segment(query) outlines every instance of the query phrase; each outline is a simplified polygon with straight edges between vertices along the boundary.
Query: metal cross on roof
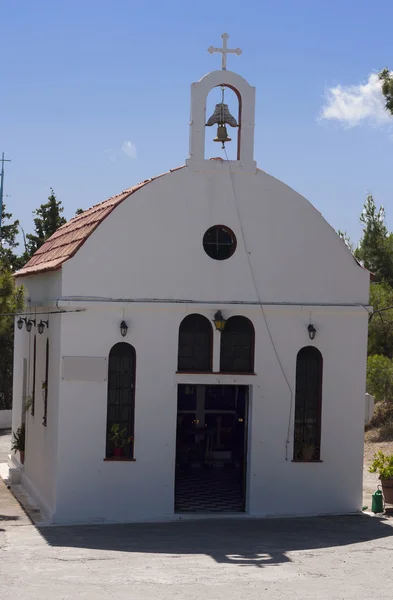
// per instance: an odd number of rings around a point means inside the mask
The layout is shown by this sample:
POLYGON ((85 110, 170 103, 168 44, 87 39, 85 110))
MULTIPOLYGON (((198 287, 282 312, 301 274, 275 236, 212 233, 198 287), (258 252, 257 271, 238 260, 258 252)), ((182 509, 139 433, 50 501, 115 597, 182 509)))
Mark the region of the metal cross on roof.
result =
POLYGON ((226 71, 227 54, 235 54, 239 56, 242 52, 241 48, 232 49, 228 49, 227 44, 229 37, 228 33, 224 33, 220 36, 223 40, 223 44, 222 48, 218 48, 211 46, 208 48, 208 52, 212 54, 217 52, 222 54, 222 69, 226 71))

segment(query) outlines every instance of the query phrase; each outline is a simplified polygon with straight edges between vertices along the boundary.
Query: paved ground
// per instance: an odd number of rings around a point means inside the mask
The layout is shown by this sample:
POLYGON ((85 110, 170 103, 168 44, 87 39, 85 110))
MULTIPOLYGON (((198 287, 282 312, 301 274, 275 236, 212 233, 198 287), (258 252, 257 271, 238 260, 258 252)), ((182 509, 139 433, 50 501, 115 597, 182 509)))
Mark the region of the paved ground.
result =
POLYGON ((0 596, 2 600, 209 600, 254 600, 264 598, 271 600, 285 599, 296 600, 377 600, 392 599, 393 521, 362 515, 350 517, 331 517, 307 519, 187 521, 173 524, 64 527, 48 527, 38 528, 28 524, 16 524, 9 520, 0 525, 0 596))
POLYGON ((6 463, 8 459, 8 454, 10 453, 11 437, 11 430, 0 430, 0 463, 6 463))
POLYGON ((264 598, 271 600, 389 600, 393 597, 391 585, 393 570, 393 520, 364 515, 345 517, 327 517, 302 519, 185 521, 171 524, 83 526, 73 527, 35 527, 13 495, 0 480, 0 599, 5 600, 253 600, 264 598))

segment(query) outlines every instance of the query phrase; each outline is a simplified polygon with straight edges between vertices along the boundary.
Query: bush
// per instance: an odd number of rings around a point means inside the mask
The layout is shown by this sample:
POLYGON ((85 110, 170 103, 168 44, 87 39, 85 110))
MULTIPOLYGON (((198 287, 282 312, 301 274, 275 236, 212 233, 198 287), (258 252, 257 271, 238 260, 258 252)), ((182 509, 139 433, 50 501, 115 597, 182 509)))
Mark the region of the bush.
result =
POLYGON ((367 392, 374 396, 376 402, 387 401, 393 401, 393 360, 383 355, 373 355, 368 357, 367 364, 367 392))
POLYGON ((393 423, 393 402, 387 401, 383 401, 377 404, 376 404, 373 416, 371 420, 366 427, 366 431, 367 430, 378 427, 386 426, 393 423))

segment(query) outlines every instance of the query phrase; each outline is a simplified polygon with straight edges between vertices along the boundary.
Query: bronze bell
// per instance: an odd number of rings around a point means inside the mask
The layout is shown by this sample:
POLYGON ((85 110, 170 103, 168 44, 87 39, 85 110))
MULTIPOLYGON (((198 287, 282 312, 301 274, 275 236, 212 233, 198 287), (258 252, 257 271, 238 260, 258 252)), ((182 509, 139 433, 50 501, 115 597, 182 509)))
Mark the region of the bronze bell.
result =
POLYGON ((224 148, 224 144, 231 141, 231 139, 228 135, 227 130, 225 124, 218 124, 217 133, 217 134, 213 141, 216 142, 221 142, 224 148))
POLYGON ((215 124, 219 124, 222 125, 226 123, 233 127, 237 127, 238 125, 237 121, 231 114, 228 108, 228 105, 222 102, 223 103, 216 104, 214 112, 212 116, 207 120, 206 126, 211 126, 215 124))

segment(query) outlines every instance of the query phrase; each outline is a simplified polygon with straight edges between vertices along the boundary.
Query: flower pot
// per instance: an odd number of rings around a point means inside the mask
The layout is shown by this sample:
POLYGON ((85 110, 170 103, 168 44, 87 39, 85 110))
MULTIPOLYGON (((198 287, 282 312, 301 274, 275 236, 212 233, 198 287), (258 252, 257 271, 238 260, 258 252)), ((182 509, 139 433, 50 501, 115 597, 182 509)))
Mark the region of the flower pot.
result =
POLYGON ((392 504, 393 504, 393 478, 389 478, 391 479, 382 479, 381 481, 382 487, 385 503, 392 504))
POLYGON ((302 449, 302 459, 305 461, 309 461, 313 460, 315 453, 315 448, 313 447, 305 447, 303 448, 302 449))
POLYGON ((117 458, 120 458, 124 456, 123 448, 119 447, 115 447, 113 450, 113 456, 117 458))
POLYGON ((20 460, 21 464, 24 464, 25 458, 25 452, 24 450, 22 451, 23 450, 19 451, 20 455, 20 460))

